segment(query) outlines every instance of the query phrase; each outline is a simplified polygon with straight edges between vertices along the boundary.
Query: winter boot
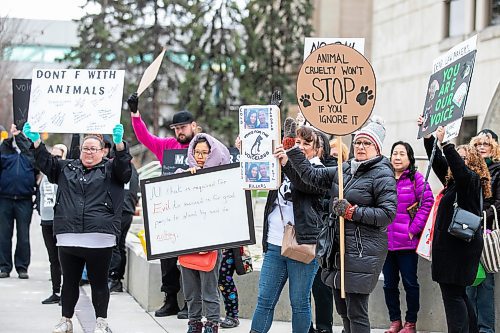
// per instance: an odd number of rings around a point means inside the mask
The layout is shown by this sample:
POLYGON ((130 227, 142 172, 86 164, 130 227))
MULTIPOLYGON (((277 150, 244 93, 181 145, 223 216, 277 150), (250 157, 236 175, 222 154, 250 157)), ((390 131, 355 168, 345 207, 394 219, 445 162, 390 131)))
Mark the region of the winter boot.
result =
POLYGON ((188 323, 188 329, 187 333, 202 333, 203 328, 203 324, 201 321, 197 320, 190 320, 188 323))
POLYGON ((397 333, 403 328, 401 320, 395 320, 397 321, 392 321, 390 325, 390 328, 383 333, 397 333))
POLYGON ((167 316, 176 315, 180 310, 177 303, 177 299, 175 295, 170 296, 166 293, 165 294, 165 298, 163 306, 155 312, 155 316, 158 317, 163 317, 167 316))
POLYGON ((203 333, 218 333, 218 323, 210 321, 206 321, 205 326, 204 324, 204 329, 203 333))

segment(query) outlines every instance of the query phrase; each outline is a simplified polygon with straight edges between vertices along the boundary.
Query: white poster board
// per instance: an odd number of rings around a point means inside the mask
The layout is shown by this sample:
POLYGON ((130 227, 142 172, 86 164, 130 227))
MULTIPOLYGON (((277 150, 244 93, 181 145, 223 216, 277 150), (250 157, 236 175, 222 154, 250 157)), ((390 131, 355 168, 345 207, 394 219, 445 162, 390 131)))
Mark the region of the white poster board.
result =
POLYGON ((319 48, 329 44, 340 44, 345 45, 351 47, 355 49, 362 54, 364 54, 364 50, 365 38, 333 38, 311 37, 306 37, 304 43, 304 52, 303 61, 314 51, 319 48))
POLYGON ((28 121, 34 132, 65 133, 94 133, 111 134, 114 127, 120 123, 125 70, 98 70, 76 69, 33 69, 28 121))
POLYGON ((241 140, 240 166, 241 172, 240 177, 243 189, 262 189, 266 190, 277 189, 281 185, 280 172, 280 166, 278 160, 273 154, 274 148, 281 142, 280 138, 281 132, 280 123, 280 109, 275 105, 245 105, 240 107, 239 112, 239 136, 241 140))
POLYGON ((174 257, 183 254, 226 248, 231 248, 255 243, 255 235, 250 191, 245 191, 238 186, 240 177, 238 162, 227 165, 199 170, 193 175, 187 172, 141 180, 141 189, 147 248, 147 260, 162 258, 174 257))

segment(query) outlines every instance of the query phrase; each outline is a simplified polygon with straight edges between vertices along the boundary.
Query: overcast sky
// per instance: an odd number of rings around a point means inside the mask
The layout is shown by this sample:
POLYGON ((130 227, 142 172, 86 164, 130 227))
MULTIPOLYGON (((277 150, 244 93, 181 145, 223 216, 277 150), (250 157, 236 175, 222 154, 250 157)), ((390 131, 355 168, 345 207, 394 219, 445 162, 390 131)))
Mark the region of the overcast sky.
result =
POLYGON ((20 18, 40 19, 59 20, 64 20, 79 19, 83 14, 83 10, 79 6, 86 2, 83 0, 11 0, 9 1, 3 1, 0 10, 0 16, 4 16, 20 18))

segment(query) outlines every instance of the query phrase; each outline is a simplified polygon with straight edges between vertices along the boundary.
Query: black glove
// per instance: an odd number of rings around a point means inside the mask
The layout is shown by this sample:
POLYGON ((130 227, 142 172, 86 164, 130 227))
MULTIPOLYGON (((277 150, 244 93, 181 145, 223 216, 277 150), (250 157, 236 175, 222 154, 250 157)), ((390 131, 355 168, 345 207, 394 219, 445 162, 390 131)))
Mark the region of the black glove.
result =
POLYGON ((127 99, 127 103, 129 107, 130 112, 135 113, 138 111, 138 97, 137 92, 135 92, 127 99))
POLYGON ((332 203, 332 210, 337 216, 341 216, 349 220, 351 220, 356 206, 351 205, 346 199, 343 199, 339 200, 338 198, 334 198, 333 202, 332 203))

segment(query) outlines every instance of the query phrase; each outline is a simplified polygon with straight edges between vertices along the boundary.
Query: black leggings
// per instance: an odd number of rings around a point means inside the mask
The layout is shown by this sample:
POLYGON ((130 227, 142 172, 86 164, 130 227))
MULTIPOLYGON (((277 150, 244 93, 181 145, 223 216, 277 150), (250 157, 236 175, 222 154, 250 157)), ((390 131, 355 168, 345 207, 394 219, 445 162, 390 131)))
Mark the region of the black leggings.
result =
POLYGON ((87 267, 88 278, 91 286, 92 296, 92 301, 94 308, 96 317, 107 318, 107 310, 109 301, 108 274, 113 248, 93 248, 71 247, 59 247, 59 258, 61 265, 63 274, 62 299, 62 316, 69 318, 73 317, 75 307, 79 297, 79 284, 85 263, 87 267))
POLYGON ((50 267, 50 271, 52 284, 53 294, 60 294, 61 280, 61 267, 59 261, 58 254, 58 250, 56 244, 56 239, 53 233, 53 225, 41 225, 42 229, 42 233, 44 241, 47 251, 49 259, 50 267))

